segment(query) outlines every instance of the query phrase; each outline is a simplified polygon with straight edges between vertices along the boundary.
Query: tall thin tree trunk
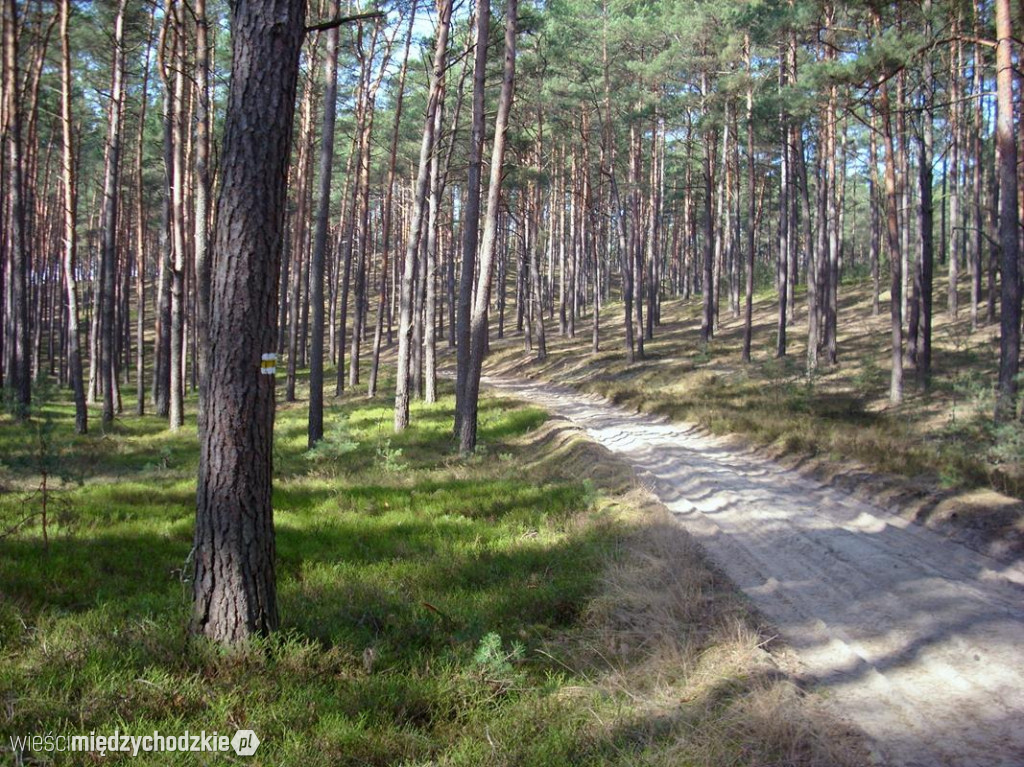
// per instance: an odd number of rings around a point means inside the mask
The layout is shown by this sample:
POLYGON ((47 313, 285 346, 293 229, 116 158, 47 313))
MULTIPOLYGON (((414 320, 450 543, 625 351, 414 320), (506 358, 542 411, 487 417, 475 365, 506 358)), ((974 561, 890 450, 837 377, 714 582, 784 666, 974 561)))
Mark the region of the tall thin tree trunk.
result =
POLYGON ((952 182, 949 186, 948 294, 947 303, 949 316, 954 319, 958 316, 959 306, 958 286, 961 249, 958 244, 964 241, 961 225, 960 198, 960 167, 962 108, 962 94, 963 86, 961 82, 963 58, 963 46, 960 40, 960 9, 954 11, 952 33, 954 40, 953 47, 950 53, 950 99, 949 126, 950 158, 948 167, 952 169, 952 182))
POLYGON ((403 58, 398 79, 394 121, 392 129, 387 179, 385 184, 382 229, 382 247, 380 280, 370 374, 367 397, 373 398, 376 394, 382 341, 387 303, 393 201, 397 162, 401 115, 403 110, 405 84, 414 23, 415 23, 417 2, 414 0, 409 11, 409 23, 406 35, 403 58))
MULTIPOLYGON (((324 300, 324 285, 331 183, 333 167, 337 93, 338 29, 333 28, 326 31, 326 51, 324 65, 325 94, 320 153, 319 182, 314 238, 310 269, 310 298, 313 316, 310 362, 308 428, 308 447, 312 448, 324 436, 323 413, 325 311, 324 300)), ((336 0, 331 4, 332 16, 340 15, 340 3, 336 0)))
POLYGON ((185 153, 186 132, 185 77, 185 12, 182 6, 184 0, 173 0, 173 18, 175 62, 172 133, 172 156, 171 223, 172 243, 171 294, 169 426, 171 430, 178 430, 184 423, 184 387, 187 296, 185 292, 186 247, 185 225, 186 164, 185 153))
POLYGON ((430 162, 430 191, 429 196, 423 276, 424 308, 422 321, 423 327, 423 354, 424 400, 428 403, 435 403, 437 398, 436 321, 436 282, 438 259, 438 233, 441 197, 443 190, 443 182, 440 164, 440 153, 438 149, 440 145, 441 127, 444 106, 443 93, 436 110, 433 141, 434 147, 430 162))
POLYGON ((997 46, 997 92, 996 137, 998 161, 999 207, 999 239, 1001 250, 1001 312, 1000 356, 996 411, 996 420, 1007 420, 1015 416, 1018 384, 1021 324, 1021 301, 1017 161, 1017 148, 1014 122, 1013 63, 1013 35, 1011 13, 1009 0, 995 0, 997 46))
POLYGON ((475 50, 474 63, 471 137, 468 149, 468 174, 463 209, 462 267, 460 277, 456 331, 457 339, 456 401, 454 434, 460 441, 463 430, 462 415, 466 411, 467 387, 470 365, 471 326, 474 285, 479 242, 479 224, 483 144, 485 135, 485 91, 487 52, 490 16, 490 0, 476 0, 475 50))
POLYGON ((18 14, 15 0, 4 0, 4 92, 6 96, 8 163, 9 205, 11 230, 9 242, 11 251, 7 273, 4 345, 4 384, 17 406, 19 419, 27 417, 31 399, 31 360, 28 303, 29 233, 26 225, 25 180, 19 103, 18 14))
MULTIPOLYGON (((145 135, 145 119, 148 109, 148 101, 151 45, 147 45, 143 74, 136 143, 135 196, 135 229, 137 260, 135 281, 136 314, 135 323, 136 351, 136 415, 144 415, 146 394, 145 377, 146 271, 147 230, 145 213, 143 176, 145 135)), ((152 43, 157 14, 154 12, 147 38, 148 43, 152 43)))
MULTIPOLYGON (((162 149, 164 173, 161 204, 161 217, 159 241, 159 268, 157 298, 157 323, 154 353, 153 401, 157 415, 162 418, 169 418, 171 375, 170 367, 171 355, 171 274, 173 270, 173 255, 170 231, 171 223, 171 188, 173 184, 173 160, 172 156, 173 140, 173 95, 161 60, 161 71, 165 89, 162 120, 163 126, 163 144, 162 149)), ((165 16, 161 37, 165 38, 170 26, 169 16, 165 16)))
MULTIPOLYGON (((982 49, 980 43, 975 42, 972 65, 973 73, 973 129, 971 133, 973 148, 972 182, 973 206, 972 212, 973 228, 970 253, 971 285, 971 329, 976 330, 979 323, 979 305, 981 300, 982 278, 982 250, 984 219, 982 210, 983 120, 982 110, 984 105, 982 49)), ((974 18, 974 35, 977 39, 981 33, 981 0, 973 0, 974 18)))
POLYGON ((116 251, 119 197, 122 102, 124 97, 124 15, 126 0, 119 0, 114 26, 114 43, 103 190, 102 239, 100 275, 100 355, 99 376, 102 399, 102 419, 105 424, 112 423, 115 413, 116 360, 114 347, 117 256, 116 251))
POLYGON ((491 157, 488 196, 479 261, 478 279, 474 297, 468 367, 466 372, 464 397, 459 406, 459 447, 462 454, 473 452, 476 448, 479 387, 488 334, 487 317, 497 239, 497 227, 506 139, 514 85, 516 49, 516 31, 518 0, 507 0, 503 77, 498 103, 491 157))
MULTIPOLYGON (((781 358, 787 355, 787 328, 788 306, 792 301, 788 273, 790 222, 790 183, 792 175, 791 164, 792 148, 790 142, 790 129, 788 116, 784 107, 780 105, 779 120, 781 140, 779 211, 778 248, 776 275, 779 302, 777 324, 776 357, 781 358)), ((783 43, 780 47, 779 89, 784 89, 788 84, 787 64, 788 60, 788 49, 783 43)))
MULTIPOLYGON (((286 376, 285 399, 289 402, 295 401, 298 372, 304 361, 305 351, 301 341, 303 306, 303 287, 308 277, 306 251, 308 221, 307 220, 312 178, 313 126, 315 109, 314 100, 315 89, 310 75, 305 82, 300 115, 299 149, 295 172, 294 192, 296 197, 295 213, 291 218, 291 229, 289 241, 291 261, 291 284, 289 288, 289 316, 287 350, 288 359, 286 376)), ((305 304, 308 308, 308 295, 305 304)))
POLYGON ((424 227, 430 174, 431 156, 435 143, 435 122, 441 96, 445 71, 450 21, 452 10, 452 0, 443 0, 439 10, 437 35, 431 73, 428 100, 420 149, 419 163, 413 202, 412 218, 405 258, 404 272, 401 287, 399 342, 394 421, 395 432, 404 430, 408 425, 411 376, 414 372, 411 368, 413 333, 413 295, 417 264, 417 256, 424 227))
MULTIPOLYGON (((750 40, 749 34, 744 37, 745 56, 749 80, 746 95, 747 150, 748 168, 747 233, 746 276, 744 311, 744 330, 742 356, 742 362, 751 362, 752 324, 752 311, 754 284, 756 219, 756 167, 754 151, 753 96, 753 79, 750 40)), ((783 303, 779 316, 784 319, 785 311, 783 303)))
POLYGON ((195 166, 193 222, 194 265, 196 284, 196 312, 197 362, 199 385, 199 404, 197 420, 202 421, 206 412, 206 384, 209 352, 208 333, 210 306, 211 264, 208 251, 210 175, 209 166, 210 144, 210 110, 208 21, 206 11, 206 0, 193 0, 193 10, 196 26, 195 86, 196 90, 194 123, 195 129, 194 162, 195 166))
MULTIPOLYGON (((71 59, 69 33, 70 0, 60 0, 61 71, 61 112, 63 159, 64 229, 64 248, 63 271, 67 305, 67 329, 68 375, 75 403, 75 428, 77 433, 86 434, 88 421, 80 347, 77 287, 76 283, 77 220, 77 189, 75 181, 75 171, 74 146, 72 134, 72 94, 71 59)), ((141 377, 138 383, 141 392, 142 383, 141 377)))
MULTIPOLYGON (((714 273, 714 238, 712 154, 714 143, 714 135, 710 131, 705 134, 705 141, 703 158, 704 206, 703 276, 702 282, 703 300, 702 322, 700 338, 702 345, 707 345, 713 336, 715 329, 714 273)), ((700 76, 702 103, 707 99, 709 92, 707 71, 702 71, 700 76)))
POLYGON ((887 236, 890 264, 891 286, 890 302, 892 346, 891 359, 890 402, 895 405, 900 404, 903 398, 903 364, 902 293, 903 284, 898 211, 899 200, 896 177, 896 156, 893 137, 890 100, 888 83, 884 75, 880 88, 880 109, 883 126, 883 140, 885 155, 885 177, 887 236))
POLYGON ((872 110, 870 119, 869 156, 870 169, 868 179, 869 217, 870 235, 869 253, 872 282, 872 315, 877 317, 880 312, 880 262, 881 228, 879 209, 880 205, 879 194, 877 138, 876 119, 876 111, 872 110))
MULTIPOLYGON (((925 389, 929 386, 931 371, 931 352, 934 248, 933 243, 934 216, 933 203, 933 173, 932 169, 934 136, 933 109, 933 66, 930 52, 925 57, 922 85, 924 98, 924 108, 922 116, 924 123, 920 143, 919 171, 920 201, 920 240, 921 250, 915 277, 915 292, 919 297, 919 321, 917 351, 915 360, 918 383, 925 389)), ((932 38, 931 10, 932 0, 923 0, 922 9, 925 19, 925 34, 927 39, 932 38)))

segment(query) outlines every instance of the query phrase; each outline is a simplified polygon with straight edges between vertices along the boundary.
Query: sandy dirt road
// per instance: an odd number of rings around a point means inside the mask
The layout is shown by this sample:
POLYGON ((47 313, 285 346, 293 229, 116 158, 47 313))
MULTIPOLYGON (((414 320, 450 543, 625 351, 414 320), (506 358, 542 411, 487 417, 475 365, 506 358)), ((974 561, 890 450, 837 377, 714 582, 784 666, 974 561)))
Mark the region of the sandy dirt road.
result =
POLYGON ((627 460, 685 528, 702 543, 712 560, 741 588, 799 656, 807 678, 870 738, 877 763, 921 767, 1024 766, 1024 568, 997 562, 843 492, 822 485, 689 427, 626 411, 603 400, 562 387, 523 380, 485 377, 484 383, 496 391, 529 402, 574 422, 593 439, 627 460))

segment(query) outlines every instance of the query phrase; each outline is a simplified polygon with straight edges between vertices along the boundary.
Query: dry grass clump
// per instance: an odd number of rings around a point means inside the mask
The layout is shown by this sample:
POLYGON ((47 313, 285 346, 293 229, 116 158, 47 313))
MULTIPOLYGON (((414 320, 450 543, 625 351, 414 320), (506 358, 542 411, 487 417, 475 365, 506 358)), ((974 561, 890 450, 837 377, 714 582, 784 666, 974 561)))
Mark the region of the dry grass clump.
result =
POLYGON ((633 528, 615 562, 606 571, 601 592, 584 615, 587 643, 577 649, 576 657, 602 698, 618 706, 618 716, 595 723, 595 728, 622 727, 633 729, 635 763, 658 765, 804 765, 808 767, 864 764, 866 754, 862 739, 853 729, 839 722, 820 699, 806 693, 792 680, 791 662, 759 625, 732 585, 710 567, 697 544, 670 517, 666 509, 638 490, 626 498, 617 511, 633 528))

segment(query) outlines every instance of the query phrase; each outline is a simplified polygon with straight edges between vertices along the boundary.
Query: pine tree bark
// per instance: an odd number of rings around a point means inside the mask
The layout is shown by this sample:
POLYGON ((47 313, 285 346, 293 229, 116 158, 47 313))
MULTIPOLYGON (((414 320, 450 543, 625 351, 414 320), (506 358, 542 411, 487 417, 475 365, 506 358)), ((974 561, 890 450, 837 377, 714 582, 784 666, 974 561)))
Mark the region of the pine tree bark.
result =
MULTIPOLYGON (((313 448, 324 436, 323 412, 324 384, 324 347, 325 325, 324 287, 330 197, 334 152, 334 138, 336 118, 338 45, 339 29, 327 29, 324 68, 325 91, 319 166, 319 182, 313 246, 310 268, 310 298, 313 316, 309 384, 310 388, 307 433, 308 447, 313 448)), ((331 7, 332 17, 340 15, 340 3, 334 0, 331 7)))
MULTIPOLYGON (((87 433, 88 421, 80 346, 76 268, 77 246, 77 186, 75 182, 75 165, 72 114, 72 94, 71 59, 69 35, 70 0, 60 0, 61 72, 61 116, 63 160, 62 171, 64 214, 64 238, 63 271, 67 308, 67 338, 68 376, 75 404, 75 431, 80 434, 87 433)), ((138 383, 141 389, 141 378, 138 383)))
POLYGON ((208 29, 209 25, 206 12, 206 0, 193 0, 193 11, 196 27, 195 77, 194 152, 195 175, 194 184, 193 231, 194 264, 196 281, 195 308, 199 396, 198 420, 205 418, 206 382, 208 376, 209 352, 208 330, 210 309, 211 273, 209 250, 210 138, 210 96, 209 77, 210 73, 208 29))
MULTIPOLYGON (((925 56, 922 84, 924 100, 922 118, 924 123, 920 141, 919 171, 920 213, 920 253, 915 276, 915 293, 918 298, 919 316, 915 364, 918 383, 924 389, 930 384, 933 295, 934 243, 933 173, 932 169, 934 138, 933 106, 934 94, 932 58, 930 50, 925 56)), ((932 37, 931 0, 923 0, 922 11, 925 18, 925 33, 927 40, 932 37)))
POLYGON ((173 253, 171 239, 171 189, 173 185, 173 96, 170 80, 169 68, 165 53, 171 26, 171 14, 165 13, 158 47, 161 79, 164 90, 162 121, 162 141, 163 177, 159 242, 159 272, 158 276, 156 329, 154 347, 153 403, 158 417, 168 418, 170 411, 171 308, 171 273, 173 269, 173 253))
POLYGON ((398 152, 398 144, 405 91, 405 84, 414 23, 415 23, 417 2, 414 0, 409 11, 409 23, 406 35, 403 57, 398 79, 394 121, 391 138, 387 179, 385 184, 382 226, 382 248, 380 278, 370 376, 367 395, 370 399, 376 395, 379 372, 380 357, 387 302, 389 280, 391 235, 393 212, 393 202, 398 152))
POLYGON ((115 353, 115 316, 117 257, 116 251, 119 204, 122 101, 124 97, 124 16, 126 0, 119 0, 114 24, 113 53, 103 192, 103 206, 101 223, 102 237, 100 273, 100 354, 99 377, 102 400, 102 420, 104 424, 112 423, 115 413, 115 392, 117 363, 115 353))
POLYGON ((172 109, 171 188, 171 217, 170 222, 172 249, 170 276, 170 352, 169 427, 173 432, 184 425, 186 330, 186 310, 187 296, 185 292, 186 246, 186 148, 185 60, 186 50, 183 0, 174 0, 171 10, 174 40, 174 71, 172 109))
POLYGON ((891 357, 890 404, 899 405, 903 398, 903 340, 902 317, 902 292, 903 284, 898 213, 899 200, 896 176, 896 156, 892 126, 890 97, 887 79, 883 74, 879 92, 885 157, 886 228, 890 265, 891 286, 890 293, 891 333, 891 357))
POLYGON ((949 187, 948 283, 947 308, 949 316, 955 319, 959 312, 958 284, 961 247, 964 238, 961 226, 960 197, 960 170, 962 107, 962 85, 961 80, 963 48, 960 38, 960 12, 958 8, 954 13, 952 29, 954 40, 953 47, 950 53, 950 93, 949 130, 950 158, 948 167, 952 169, 952 182, 949 187))
POLYGON ((135 326, 136 352, 136 414, 140 416, 145 415, 146 386, 145 380, 146 274, 147 230, 144 197, 144 188, 143 177, 146 115, 148 110, 149 79, 152 43, 156 20, 156 14, 154 10, 147 36, 147 50, 144 64, 136 141, 135 194, 135 211, 136 263, 135 286, 136 309, 135 326))
MULTIPOLYGON (((789 220, 792 170, 791 165, 792 148, 790 142, 790 132, 789 119, 784 106, 780 106, 779 123, 781 137, 780 164, 778 251, 776 269, 776 278, 779 304, 778 308, 776 350, 775 357, 781 358, 787 355, 787 330, 788 306, 791 301, 788 273, 790 223, 789 220)), ((788 49, 783 43, 780 47, 780 60, 779 87, 780 91, 788 85, 788 49)))
POLYGON ((406 251, 403 277, 401 286, 399 341, 394 418, 394 430, 399 433, 409 424, 409 411, 413 333, 413 291, 418 264, 417 257, 425 224, 430 175, 431 157, 435 144, 436 117, 441 97, 446 61, 450 21, 452 10, 452 0, 443 0, 440 8, 423 133, 420 148, 419 163, 413 202, 412 218, 406 251))
POLYGON ((490 16, 490 0, 476 0, 475 48, 474 61, 471 135, 468 150, 468 167, 462 219, 462 258, 456 324, 457 349, 456 398, 454 433, 461 444, 462 414, 466 410, 467 386, 470 364, 471 320, 478 247, 483 145, 485 129, 485 95, 487 50, 490 16))
POLYGON ((275 573, 275 541, 271 499, 274 378, 261 374, 261 354, 273 350, 286 196, 286 185, 305 4, 281 0, 250 0, 232 4, 232 67, 221 157, 222 168, 213 256, 210 327, 209 408, 201 433, 194 554, 195 563, 192 633, 231 645, 278 627, 275 573))
POLYGON ((15 403, 19 418, 27 418, 31 400, 31 359, 28 304, 28 278, 29 262, 24 173, 20 109, 17 95, 19 91, 18 18, 16 0, 4 0, 4 82, 7 142, 8 149, 7 166, 8 181, 7 198, 10 227, 9 240, 10 254, 5 289, 4 386, 15 403))
POLYGON ((497 228, 507 130, 514 86, 516 47, 517 0, 508 0, 506 11, 503 77, 498 103, 491 157, 487 205, 479 257, 479 267, 471 320, 471 334, 468 365, 465 377, 464 397, 459 404, 459 451, 464 454, 474 452, 477 441, 477 423, 480 380, 488 333, 487 317, 497 239, 497 228))
POLYGON ((995 416, 997 420, 1009 420, 1016 415, 1021 329, 1021 301, 1017 158, 1017 148, 1014 122, 1013 61, 1013 34, 1011 12, 1009 0, 995 0, 997 48, 996 56, 997 76, 996 142, 998 155, 999 215, 998 233, 1001 251, 1000 360, 995 416))
MULTIPOLYGON (((753 96, 753 78, 750 39, 748 33, 744 40, 745 56, 749 79, 746 95, 747 150, 748 170, 746 280, 744 306, 744 326, 743 345, 741 357, 743 362, 751 362, 752 326, 752 311, 754 283, 756 221, 756 165, 754 151, 753 96)), ((780 308, 780 317, 784 319, 785 309, 784 302, 780 308)))
MULTIPOLYGON (((714 270, 714 239, 712 154, 714 143, 714 136, 709 130, 705 135, 703 158, 704 208, 703 267, 702 289, 703 301, 702 322, 700 336, 701 344, 706 346, 714 335, 715 327, 714 270)), ((702 107, 706 112, 707 106, 703 105, 709 94, 708 75, 706 71, 702 71, 700 76, 701 86, 702 107)))

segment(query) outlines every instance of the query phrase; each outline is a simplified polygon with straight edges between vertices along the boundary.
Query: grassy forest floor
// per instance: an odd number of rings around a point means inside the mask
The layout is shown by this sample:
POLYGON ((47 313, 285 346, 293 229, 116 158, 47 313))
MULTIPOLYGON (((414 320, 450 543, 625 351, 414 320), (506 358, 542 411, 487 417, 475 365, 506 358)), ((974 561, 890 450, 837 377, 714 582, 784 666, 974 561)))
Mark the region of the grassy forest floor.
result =
POLYGON ((601 312, 601 352, 591 354, 592 323, 589 315, 577 321, 575 340, 557 335, 557 322, 548 322, 548 359, 542 364, 522 350, 522 337, 511 333, 494 345, 488 371, 546 379, 603 395, 620 405, 696 424, 716 434, 727 434, 823 481, 845 487, 986 552, 1006 559, 1024 555, 1024 427, 1019 421, 996 428, 992 421, 998 353, 998 324, 984 324, 971 332, 969 297, 962 295, 960 318, 952 321, 944 311, 944 297, 937 292, 933 339, 933 375, 927 392, 915 384, 913 367, 907 360, 905 403, 894 407, 888 403, 890 365, 888 293, 881 294, 881 313, 874 317, 869 283, 841 285, 839 317, 838 366, 823 364, 813 376, 806 371, 806 299, 799 291, 796 323, 790 324, 788 357, 775 358, 777 303, 772 293, 756 296, 752 364, 741 363, 743 320, 733 317, 724 294, 720 328, 706 349, 700 342, 700 296, 689 302, 670 300, 663 303, 662 322, 645 346, 645 358, 629 365, 623 352, 622 304, 608 304, 601 312))
MULTIPOLYGON (((496 398, 482 401, 480 454, 466 460, 453 453, 450 435, 453 401, 414 407, 412 429, 392 436, 390 402, 351 394, 328 404, 326 441, 314 453, 306 450, 304 402, 279 406, 275 444, 277 572, 282 631, 244 651, 229 653, 186 638, 197 447, 193 420, 173 435, 161 419, 125 415, 104 433, 95 419, 89 436, 72 436, 72 407, 56 392, 42 390, 28 425, 0 416, 0 762, 19 764, 93 764, 94 754, 11 754, 10 735, 226 731, 251 727, 263 742, 250 764, 358 765, 777 764, 834 765, 862 763, 861 742, 791 681, 787 664, 729 584, 707 565, 693 543, 634 482, 631 473, 564 423, 532 408, 496 398)), ((152 754, 131 763, 196 763, 182 754, 152 754)), ((129 762, 125 755, 107 754, 103 763, 129 762)))

